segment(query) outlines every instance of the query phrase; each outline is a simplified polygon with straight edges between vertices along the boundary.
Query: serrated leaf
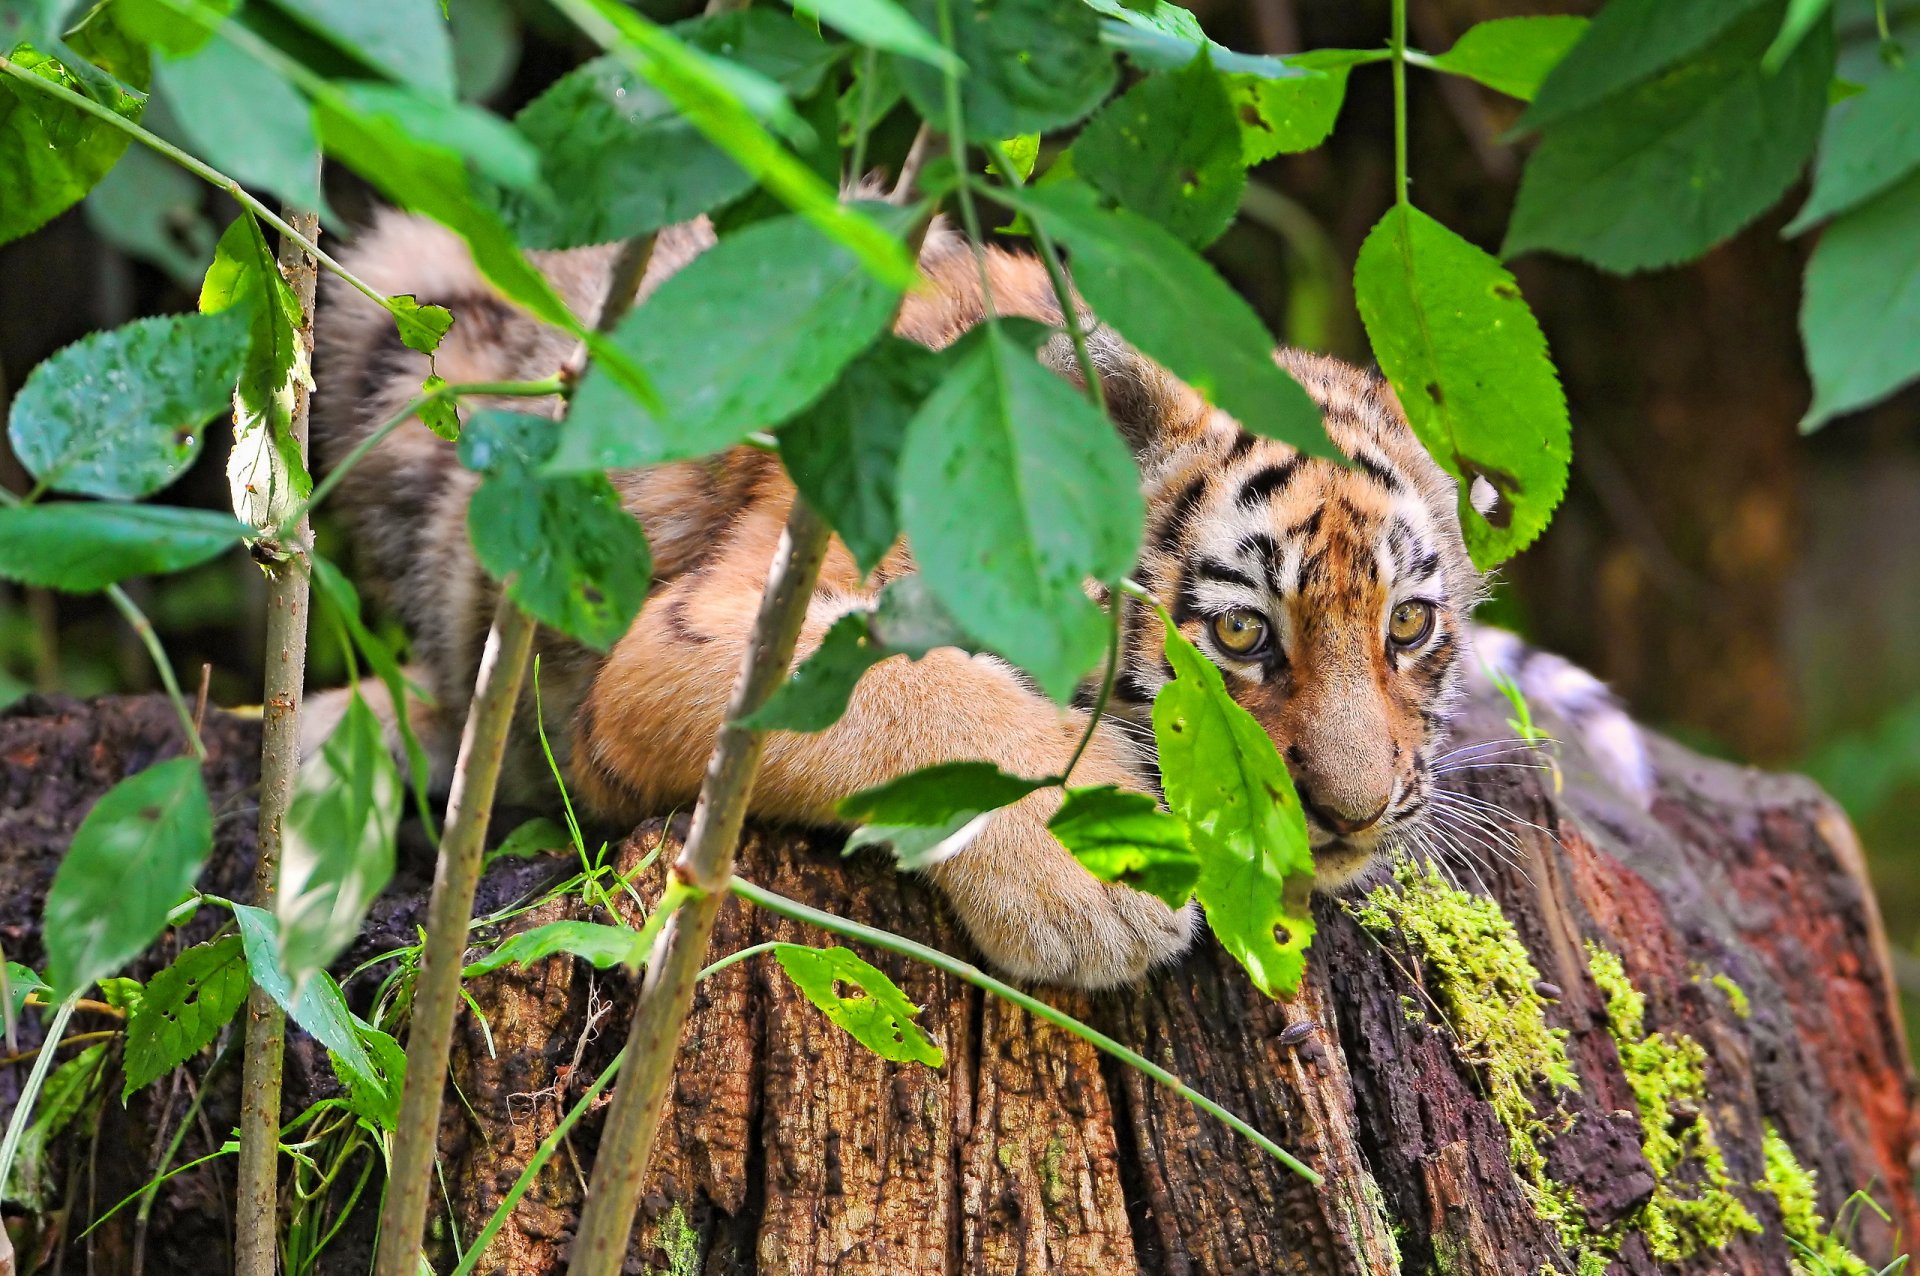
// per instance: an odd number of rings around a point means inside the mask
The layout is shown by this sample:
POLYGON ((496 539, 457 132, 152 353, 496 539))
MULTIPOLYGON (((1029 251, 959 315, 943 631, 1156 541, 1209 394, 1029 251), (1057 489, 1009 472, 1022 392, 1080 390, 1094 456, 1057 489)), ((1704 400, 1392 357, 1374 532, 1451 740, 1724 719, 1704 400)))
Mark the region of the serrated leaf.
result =
POLYGON ((172 507, 83 502, 61 502, 0 507, 0 577, 31 585, 77 593, 92 592, 129 578, 179 571, 208 560, 241 541, 248 529, 224 514, 172 507))
POLYGON ((16 454, 36 479, 59 491, 124 500, 145 498, 175 480, 198 456, 206 423, 226 407, 246 354, 247 314, 235 311, 220 314, 159 316, 91 335, 60 350, 33 370, 12 403, 8 429, 16 454))
POLYGON ((550 470, 573 471, 644 465, 706 455, 735 444, 751 431, 778 425, 818 398, 846 365, 886 329, 898 302, 899 291, 873 276, 847 248, 824 239, 813 226, 797 217, 782 217, 751 226, 724 239, 669 279, 619 325, 613 341, 647 372, 663 403, 663 411, 651 415, 619 394, 599 368, 590 369, 574 396, 550 470))
POLYGON ((1377 359, 1392 383, 1412 428, 1433 458, 1459 481, 1459 517, 1475 563, 1485 569, 1526 547, 1543 530, 1564 493, 1570 461, 1570 418, 1541 330, 1511 276, 1492 258, 1417 209, 1402 205, 1381 218, 1362 245, 1355 271, 1355 298, 1377 359), (1474 509, 1467 498, 1475 477, 1484 477, 1499 494, 1500 503, 1487 516, 1474 509))
POLYGON ((859 44, 916 59, 938 68, 964 75, 966 68, 961 61, 942 47, 929 31, 892 0, 792 0, 795 11, 812 17, 837 30, 859 44))
POLYGON ((815 732, 828 728, 843 715, 860 676, 889 654, 869 640, 867 612, 855 612, 841 617, 832 624, 815 650, 799 663, 757 712, 741 720, 741 725, 756 730, 815 732))
POLYGON ((1269 75, 1222 72, 1240 128, 1243 166, 1250 167, 1282 154, 1314 149, 1331 134, 1342 105, 1351 67, 1366 55, 1360 51, 1329 49, 1289 57, 1285 66, 1292 74, 1281 78, 1269 75))
POLYGON ((1002 196, 1006 201, 1048 229, 1071 249, 1075 284, 1101 319, 1255 434, 1278 438, 1314 456, 1335 456, 1317 404, 1274 362, 1274 341, 1254 312, 1197 254, 1152 223, 1125 210, 1102 210, 1085 185, 1064 181, 1002 196), (1207 315, 1206 324, 1193 322, 1193 315, 1207 315))
POLYGON ((338 985, 326 971, 316 972, 296 989, 279 961, 278 925, 273 915, 257 907, 235 904, 233 910, 243 943, 250 977, 284 1012, 328 1050, 338 1069, 383 1084, 360 1039, 355 1018, 348 1009, 338 985))
POLYGON ((1523 128, 1539 128, 1597 104, 1611 96, 1643 82, 1700 52, 1756 7, 1771 7, 1774 0, 1695 0, 1677 5, 1669 0, 1611 0, 1601 8, 1581 38, 1549 74, 1520 123, 1523 128))
POLYGON ((1315 927, 1307 902, 1314 870, 1304 816, 1285 765, 1263 727, 1227 693, 1222 674, 1164 617, 1166 656, 1176 675, 1156 695, 1152 718, 1167 807, 1184 822, 1200 864, 1195 890, 1206 910, 1210 928, 1268 996, 1287 996, 1297 988, 1315 927))
POLYGON ((1913 173, 1897 185, 1836 219, 1823 231, 1808 263, 1800 322, 1814 388, 1813 402, 1800 428, 1810 432, 1840 413, 1867 406, 1920 375, 1920 234, 1920 172, 1913 173))
POLYGON ((453 325, 454 317, 448 309, 439 305, 419 303, 412 294, 403 294, 388 298, 400 337, 407 348, 432 356, 453 325))
POLYGON ((445 15, 438 0, 274 0, 278 6, 364 63, 401 83, 410 84, 435 97, 451 101, 455 91, 454 62, 445 15))
POLYGON ((648 955, 638 947, 639 932, 625 927, 570 920, 545 924, 509 937, 485 957, 465 967, 462 972, 463 979, 485 974, 510 964, 525 965, 565 952, 586 961, 600 970, 622 964, 637 969, 648 955))
POLYGON ((31 1209, 44 1209, 51 1205, 59 1188, 52 1175, 49 1156, 53 1143, 81 1114, 92 1097, 105 1060, 106 1042, 89 1046, 53 1069, 47 1076, 32 1114, 32 1121, 21 1135, 8 1179, 0 1196, 31 1209))
POLYGON ((238 935, 232 935, 188 948, 149 981, 138 1009, 127 1017, 123 1099, 180 1065, 211 1043, 245 1002, 250 985, 242 940, 238 935))
POLYGON ((175 903, 191 889, 212 847, 212 813, 197 759, 184 757, 158 763, 119 781, 88 811, 55 875, 45 903, 43 932, 47 955, 46 976, 57 1002, 108 976, 145 949, 160 934, 175 903))
POLYGON ((1777 10, 1765 7, 1748 15, 1684 63, 1585 112, 1560 118, 1546 130, 1524 171, 1502 256, 1541 248, 1572 255, 1619 273, 1664 266, 1697 256, 1746 225, 1780 197, 1798 176, 1818 137, 1834 63, 1833 33, 1825 27, 1809 36, 1775 76, 1762 71, 1759 57, 1777 21, 1777 10))
POLYGON ((342 719, 317 752, 299 766, 285 820, 280 882, 275 897, 280 963, 297 988, 351 945, 370 906, 392 876, 402 788, 381 724, 359 694, 354 694, 342 719))
MULTIPOLYGON (((995 141, 1022 133, 1051 131, 1079 120, 1106 98, 1116 80, 1112 52, 1101 43, 1098 16, 1083 4, 1051 0, 908 0, 907 11, 928 30, 940 34, 940 4, 951 3, 952 47, 969 72, 958 83, 967 136, 976 141, 995 141)), ((906 95, 924 119, 945 123, 946 76, 937 68, 911 59, 896 66, 906 95)))
MULTIPOLYGON (((7 177, 0 184, 0 244, 28 234, 80 200, 114 165, 129 145, 129 134, 79 109, 0 76, 0 169, 7 177)), ((64 42, 74 53, 138 91, 149 83, 149 59, 145 47, 122 34, 111 10, 96 12, 64 42)), ((63 87, 85 93, 87 85, 52 56, 8 38, 0 40, 0 47, 19 67, 63 87)), ((107 104, 123 118, 138 121, 145 107, 145 97, 115 89, 107 104)))
POLYGON ((1532 101, 1546 77, 1586 32, 1588 20, 1575 16, 1547 15, 1491 19, 1471 26, 1446 53, 1431 57, 1434 67, 1466 77, 1522 101, 1532 101))
POLYGON ((1148 77, 1095 114, 1073 142, 1074 171, 1122 207, 1154 221, 1194 248, 1203 248, 1221 234, 1235 217, 1246 184, 1240 122, 1220 76, 1203 53, 1189 67, 1148 77))
POLYGON ((1191 897, 1198 879, 1201 863, 1190 842, 1183 821, 1161 807, 1150 795, 1107 786, 1068 789, 1061 807, 1049 821, 1048 828, 1087 870, 1102 881, 1119 881, 1160 898, 1171 907, 1179 908, 1191 897))
POLYGON ((1136 469, 1118 435, 1082 394, 1045 368, 1008 332, 1009 324, 994 322, 981 326, 958 342, 949 372, 909 425, 899 469, 899 510, 921 574, 936 596, 981 639, 1032 674, 1045 693, 1063 701, 1098 660, 1105 643, 1105 621, 1082 587, 1088 578, 1113 580, 1130 570, 1138 554, 1143 513, 1136 469))
POLYGON ((991 763, 982 761, 956 761, 925 767, 842 799, 836 808, 843 817, 863 823, 905 826, 939 826, 962 814, 974 814, 1006 806, 1053 782, 1049 777, 1034 779, 1007 774, 991 763))
POLYGON ((296 207, 327 211, 319 182, 320 150, 309 105, 297 90, 273 70, 223 39, 213 39, 184 54, 158 59, 154 69, 155 88, 193 152, 250 188, 270 191, 296 207))
POLYGON ((903 290, 915 281, 914 266, 901 244, 870 219, 841 203, 836 188, 804 165, 769 135, 741 95, 742 77, 614 0, 588 0, 604 27, 590 33, 637 74, 646 79, 753 178, 833 240, 854 253, 878 277, 903 290))
POLYGON ((943 363, 940 356, 908 341, 884 334, 874 346, 850 364, 822 397, 779 430, 781 458, 796 487, 827 520, 846 545, 863 574, 874 570, 899 539, 896 490, 898 460, 908 423, 939 378, 943 363))
POLYGON ((343 1057, 329 1053, 330 1060, 345 1089, 347 1108, 380 1130, 391 1134, 397 1127, 406 1073, 406 1052, 392 1036, 353 1016, 352 1025, 369 1061, 368 1072, 359 1074, 343 1057))
POLYGON ((1821 142, 1811 195, 1785 232, 1790 235, 1800 233, 1826 218, 1864 203, 1920 167, 1920 59, 1914 59, 1873 78, 1862 92, 1829 111, 1821 142))
POLYGON ((944 1064, 944 1053, 914 1021, 922 1009, 907 999, 887 975, 845 948, 821 948, 783 943, 773 948, 776 959, 801 993, 837 1025, 878 1056, 896 1062, 918 1062, 934 1068, 944 1064), (852 983, 863 995, 848 996, 837 991, 840 983, 852 983))

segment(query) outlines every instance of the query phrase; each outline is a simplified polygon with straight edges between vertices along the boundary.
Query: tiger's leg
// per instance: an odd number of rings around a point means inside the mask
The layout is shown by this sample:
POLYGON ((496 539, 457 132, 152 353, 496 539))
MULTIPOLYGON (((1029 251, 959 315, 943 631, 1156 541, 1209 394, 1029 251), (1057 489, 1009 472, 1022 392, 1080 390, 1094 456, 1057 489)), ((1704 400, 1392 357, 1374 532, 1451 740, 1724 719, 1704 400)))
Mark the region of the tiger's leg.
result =
MULTIPOLYGON (((982 757, 1017 775, 1052 775, 1064 767, 1085 724, 1085 714, 1063 712, 1032 691, 1004 663, 947 649, 916 662, 891 657, 864 675, 842 720, 819 734, 776 733, 768 740, 751 805, 758 815, 814 824, 842 824, 833 807, 845 795, 933 763, 982 757)), ((632 819, 693 801, 755 616, 766 555, 757 570, 732 570, 725 560, 665 588, 651 600, 602 668, 576 721, 573 769, 576 786, 603 815, 632 819)), ((1192 934, 1193 916, 1131 889, 1099 882, 1078 865, 1045 827, 1061 799, 1049 788, 992 814, 966 848, 929 870, 981 951, 994 965, 1018 977, 1095 988, 1127 983, 1183 950, 1192 934)), ((1117 732, 1101 728, 1074 773, 1075 783, 1144 787, 1117 732)), ((803 654, 814 649, 830 623, 856 601, 854 593, 823 593, 810 606, 799 646, 803 654)))

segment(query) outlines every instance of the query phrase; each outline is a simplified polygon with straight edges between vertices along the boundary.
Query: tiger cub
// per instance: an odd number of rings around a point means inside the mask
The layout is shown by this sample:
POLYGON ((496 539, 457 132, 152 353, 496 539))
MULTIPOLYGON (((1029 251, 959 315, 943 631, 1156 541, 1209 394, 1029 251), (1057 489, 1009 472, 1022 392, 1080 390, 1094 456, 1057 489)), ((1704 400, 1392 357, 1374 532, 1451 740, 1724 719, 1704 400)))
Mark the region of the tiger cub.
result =
MULTIPOLYGON (((1467 620, 1483 589, 1462 542, 1455 485, 1416 441, 1384 381, 1332 359, 1284 349, 1276 357, 1312 394, 1350 467, 1313 459, 1244 428, 1099 326, 1091 340, 1114 422, 1137 457, 1150 517, 1137 575, 1194 643, 1224 670, 1230 693, 1268 729, 1298 784, 1323 889, 1351 880, 1385 849, 1415 843, 1432 810, 1435 769, 1473 646, 1467 620)), ((598 817, 623 824, 693 803, 794 491, 774 458, 743 446, 716 458, 615 473, 612 481, 649 536, 656 566, 652 595, 629 631, 604 658, 553 632, 541 632, 541 706, 571 788, 598 817)), ((761 817, 832 826, 838 799, 928 764, 977 757, 1024 776, 1059 772, 1086 726, 1088 708, 1057 708, 1005 661, 948 650, 882 662, 862 679, 844 718, 824 732, 771 738, 752 799, 761 817)), ((1125 984, 1184 950, 1194 929, 1194 913, 1088 875, 1046 830, 1060 794, 1046 789, 992 815, 963 849, 928 870, 985 957, 1015 977, 1098 988, 1125 984)), ((384 440, 338 488, 361 573, 405 622, 437 707, 419 720, 444 784, 497 594, 471 552, 464 519, 476 477, 456 464, 453 446, 410 426, 384 440)), ((551 376, 573 353, 573 339, 520 313, 483 281, 458 240, 426 221, 385 214, 345 257, 376 289, 450 307, 458 320, 437 355, 437 373, 454 383, 551 376)), ((332 279, 320 323, 318 461, 328 468, 417 392, 429 364, 400 343, 386 313, 332 279)), ((1074 774, 1076 782, 1154 791, 1149 705, 1168 673, 1152 612, 1130 600, 1112 705, 1074 774)), ((937 228, 921 254, 927 286, 909 295, 896 325, 903 337, 941 348, 982 320, 987 302, 970 248, 937 228)), ((799 644, 804 657, 833 621, 914 565, 903 544, 866 580, 837 540, 824 565, 799 644)), ((994 311, 1060 325, 1061 313, 1038 261, 993 248, 985 260, 994 311)), ((592 248, 538 256, 560 292, 585 320, 597 315, 614 249, 592 248)), ((704 220, 664 231, 639 291, 641 298, 714 241, 704 220)), ((502 791, 543 798, 528 695, 515 734, 521 750, 502 791)), ((1063 377, 1079 378, 1063 337, 1041 353, 1063 377)), ((505 405, 555 416, 558 400, 505 405)))

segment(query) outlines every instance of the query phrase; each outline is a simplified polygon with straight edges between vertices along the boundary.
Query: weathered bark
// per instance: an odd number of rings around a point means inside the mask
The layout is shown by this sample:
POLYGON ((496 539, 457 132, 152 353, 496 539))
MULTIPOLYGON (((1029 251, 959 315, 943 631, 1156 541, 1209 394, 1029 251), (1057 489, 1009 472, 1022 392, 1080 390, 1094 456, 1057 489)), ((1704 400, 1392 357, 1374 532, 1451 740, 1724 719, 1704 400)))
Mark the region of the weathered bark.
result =
MULTIPOLYGON (((1175 1096, 1058 1031, 940 974, 882 953, 864 953, 901 984, 948 1055, 941 1070, 881 1063, 824 1020, 759 956, 702 983, 628 1270, 682 1273, 1226 1272, 1568 1272, 1572 1265, 1509 1163, 1510 1137, 1487 1100, 1488 1067, 1467 1061, 1435 1008, 1447 994, 1437 971, 1399 937, 1366 931, 1337 900, 1321 900, 1306 986, 1292 1003, 1267 1002, 1212 944, 1132 994, 1046 996, 1172 1069, 1309 1161, 1328 1181, 1316 1190, 1175 1096)), ((1465 788, 1551 833, 1511 820, 1522 868, 1489 859, 1459 874, 1484 878, 1556 999, 1543 1004, 1581 1081, 1554 1104, 1538 1084, 1545 1169, 1598 1227, 1615 1226, 1616 1272, 1786 1272, 1791 1255, 1773 1197, 1761 1190, 1763 1126, 1770 1123, 1818 1178, 1819 1205, 1830 1220, 1851 1191, 1871 1185, 1894 1221, 1864 1218, 1854 1248, 1877 1264, 1890 1258, 1894 1232, 1920 1233, 1909 1163, 1916 1139, 1912 1085, 1874 905, 1844 818, 1806 781, 1739 770, 1659 743, 1660 797, 1650 814, 1620 802, 1567 755, 1561 794, 1535 770, 1472 772, 1465 788), (1647 1001, 1645 1030, 1697 1041, 1705 1055, 1706 1100, 1674 1109, 1675 1130, 1707 1121, 1723 1152, 1729 1189, 1762 1228, 1679 1262, 1656 1262, 1635 1213, 1655 1186, 1638 1109, 1589 964, 1588 941, 1614 951, 1647 1001), (1747 993, 1751 1017, 1741 1018, 1715 975, 1747 993)), ((472 1238, 558 1116, 611 1057, 628 1004, 629 979, 560 958, 472 981, 494 1044, 465 1016, 452 1065, 463 1101, 445 1106, 441 1151, 454 1215, 434 1236, 472 1238), (613 1010, 588 1034, 589 1010, 604 1000, 613 1010)), ((4 935, 10 957, 36 958, 35 905, 62 839, 94 793, 141 761, 120 751, 166 733, 164 706, 126 738, 130 702, 107 702, 97 715, 0 718, 1 876, 12 888, 4 935)), ((743 847, 742 874, 780 893, 960 952, 965 944, 930 889, 875 860, 840 861, 833 838, 759 831, 743 847)), ((519 1274, 560 1270, 598 1132, 592 1112, 536 1183, 477 1270, 519 1274)), ((203 1271, 218 1218, 196 1173, 174 1180, 148 1240, 148 1272, 203 1271)), ((94 1160, 102 1203, 137 1184, 154 1103, 106 1122, 94 1160)), ((716 933, 715 956, 772 938, 823 942, 790 922, 728 903, 716 933)), ((407 878, 380 904, 362 947, 369 952, 408 932, 421 915, 424 883, 407 878)), ((483 902, 504 902, 567 873, 566 863, 500 863, 483 885, 483 902)), ((321 1269, 364 1269, 365 1226, 353 1225, 321 1269)), ((213 732, 217 768, 246 756, 242 726, 220 719, 213 732)), ((99 1231, 95 1271, 121 1271, 128 1230, 99 1231)), ((324 1093, 325 1075, 295 1049, 289 1092, 324 1093)), ((629 865, 673 830, 644 827, 618 852, 629 865)), ((513 926, 579 914, 577 902, 549 902, 513 926)), ((228 842, 214 872, 239 878, 244 849, 228 842)), ((1670 1181, 1683 1194, 1698 1186, 1699 1166, 1683 1162, 1670 1181)), ((1504 736, 1498 714, 1482 707, 1475 727, 1504 736)), ((649 898, 659 888, 657 867, 639 879, 649 898)))

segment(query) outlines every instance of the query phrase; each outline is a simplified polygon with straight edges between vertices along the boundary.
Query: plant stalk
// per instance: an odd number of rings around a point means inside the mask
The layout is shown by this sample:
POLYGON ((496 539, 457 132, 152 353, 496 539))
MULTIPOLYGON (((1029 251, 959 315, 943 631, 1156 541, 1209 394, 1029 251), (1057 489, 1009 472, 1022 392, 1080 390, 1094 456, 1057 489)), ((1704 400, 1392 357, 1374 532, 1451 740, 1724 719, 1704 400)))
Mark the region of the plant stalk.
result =
POLYGON ((1390 47, 1392 70, 1394 121, 1395 193, 1396 204, 1403 208, 1409 205, 1408 156, 1408 126, 1406 88, 1406 65, 1408 60, 1407 31, 1407 0, 1392 0, 1390 47))
POLYGON ((787 674, 830 536, 828 525, 796 494, 721 729, 708 766, 687 842, 673 867, 674 879, 692 894, 667 923, 651 954, 625 1051, 625 1077, 614 1094, 596 1158, 593 1177, 572 1250, 569 1276, 612 1276, 621 1271, 684 1025, 717 914, 724 900, 765 735, 739 724, 759 709, 787 674))
MULTIPOLYGON (((253 900, 256 906, 271 910, 277 890, 286 816, 299 763, 299 717, 306 665, 311 573, 309 526, 303 512, 282 544, 287 552, 268 567, 267 644, 262 705, 262 759, 253 900)), ((250 987, 246 1008, 236 1206, 236 1269, 240 1276, 274 1276, 277 1254, 277 1169, 285 1016, 270 996, 256 984, 250 987)), ((310 361, 313 348, 317 261, 308 250, 319 235, 317 214, 288 208, 285 219, 296 233, 281 240, 277 263, 301 309, 297 339, 310 361)), ((307 462, 310 390, 296 375, 289 431, 303 468, 307 462)))
MULTIPOLYGON (((420 1243, 429 1207, 441 1104, 455 1018, 462 1000, 460 980, 475 891, 483 864, 486 836, 507 739, 529 661, 537 622, 515 606, 503 587, 482 658, 474 700, 465 724, 452 783, 445 831, 429 903, 427 930, 415 983, 407 1046, 407 1069, 381 1221, 375 1276, 418 1276, 420 1243)), ((652 235, 630 240, 617 257, 596 328, 609 333, 629 311, 651 255, 652 235)))

